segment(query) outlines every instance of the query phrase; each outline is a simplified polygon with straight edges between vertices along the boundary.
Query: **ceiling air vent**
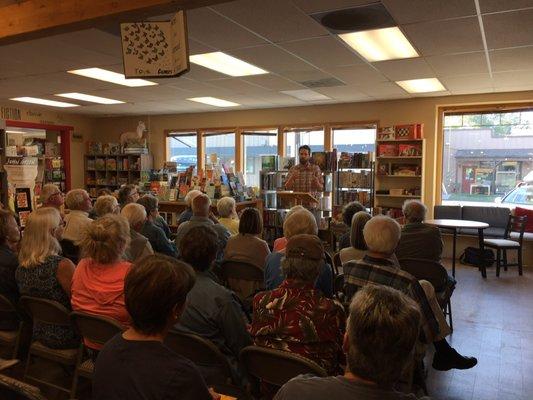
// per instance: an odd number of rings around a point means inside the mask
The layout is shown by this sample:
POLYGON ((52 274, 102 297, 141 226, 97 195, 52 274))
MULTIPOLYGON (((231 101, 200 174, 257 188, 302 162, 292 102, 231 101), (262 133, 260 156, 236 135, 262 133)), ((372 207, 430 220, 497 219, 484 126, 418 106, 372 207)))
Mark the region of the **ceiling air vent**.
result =
POLYGON ((362 6, 334 11, 323 12, 310 15, 330 31, 335 34, 350 32, 363 31, 391 27, 396 25, 395 21, 382 4, 378 2, 362 6))
POLYGON ((324 78, 326 79, 312 80, 304 81, 299 83, 309 88, 321 88, 330 87, 345 86, 346 84, 338 79, 334 78, 324 78))

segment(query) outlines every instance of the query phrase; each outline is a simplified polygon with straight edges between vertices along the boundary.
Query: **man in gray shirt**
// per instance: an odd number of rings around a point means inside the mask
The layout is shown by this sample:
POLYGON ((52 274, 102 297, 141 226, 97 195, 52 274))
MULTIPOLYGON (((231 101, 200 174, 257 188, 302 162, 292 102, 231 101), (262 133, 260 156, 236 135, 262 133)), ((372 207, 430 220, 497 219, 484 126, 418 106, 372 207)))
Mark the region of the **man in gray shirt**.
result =
POLYGON ((337 400, 406 400, 417 399, 416 395, 397 392, 391 388, 401 377, 404 369, 412 359, 412 355, 419 332, 420 312, 415 302, 397 290, 382 286, 367 285, 358 291, 350 304, 350 315, 343 345, 347 361, 346 371, 343 376, 315 377, 308 375, 301 375, 287 382, 277 393, 274 400, 304 399, 309 400, 321 400, 330 398, 337 400))

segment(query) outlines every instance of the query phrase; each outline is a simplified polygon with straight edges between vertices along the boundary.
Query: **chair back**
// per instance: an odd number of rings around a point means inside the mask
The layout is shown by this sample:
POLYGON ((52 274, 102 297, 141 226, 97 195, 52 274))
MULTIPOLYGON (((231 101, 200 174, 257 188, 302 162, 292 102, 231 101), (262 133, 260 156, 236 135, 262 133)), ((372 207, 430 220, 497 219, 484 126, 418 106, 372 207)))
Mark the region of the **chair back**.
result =
POLYGON ((80 254, 80 250, 79 246, 75 245, 73 241, 66 239, 62 239, 60 242, 61 247, 63 256, 71 260, 74 264, 78 264, 80 254))
POLYGON ((55 301, 29 296, 22 296, 20 299, 20 304, 29 314, 33 321, 37 321, 42 323, 66 326, 71 326, 70 313, 63 305, 55 301))
POLYGON ((519 242, 522 246, 523 237, 527 223, 527 215, 518 216, 510 215, 509 214, 509 218, 504 237, 507 239, 510 238, 510 232, 519 232, 519 242))
POLYGON ((399 259, 401 269, 409 273, 419 280, 427 280, 432 284, 436 292, 439 292, 445 289, 448 279, 448 274, 445 268, 439 263, 431 260, 412 258, 399 259))
POLYGON ((212 342, 196 335, 179 332, 171 329, 164 341, 165 345, 177 353, 188 359, 198 366, 203 367, 216 368, 228 379, 232 378, 230 362, 212 342))
POLYGON ((340 256, 340 252, 338 252, 334 254, 333 259, 333 264, 335 271, 335 275, 338 275, 339 273, 339 268, 343 267, 342 266, 341 258, 340 256))
POLYGON ((248 346, 240 351, 240 359, 245 368, 248 373, 265 382, 277 386, 281 386, 291 379, 301 374, 312 374, 321 377, 327 376, 326 371, 315 362, 297 354, 258 346, 248 346))
POLYGON ((4 320, 12 320, 19 319, 21 318, 18 311, 16 306, 6 297, 4 295, 0 295, 0 318, 4 320))
POLYGON ((264 282, 264 274, 263 270, 255 265, 249 263, 229 260, 222 261, 221 272, 223 280, 227 281, 228 278, 231 278, 239 280, 251 281, 264 282))
POLYGON ((36 387, 12 378, 4 375, 0 374, 0 399, 19 400, 47 400, 43 395, 41 395, 40 390, 36 387))
POLYGON ((108 317, 100 316, 79 312, 72 312, 70 315, 72 322, 82 337, 91 342, 100 345, 104 345, 109 340, 117 334, 125 330, 124 326, 114 319, 108 317))

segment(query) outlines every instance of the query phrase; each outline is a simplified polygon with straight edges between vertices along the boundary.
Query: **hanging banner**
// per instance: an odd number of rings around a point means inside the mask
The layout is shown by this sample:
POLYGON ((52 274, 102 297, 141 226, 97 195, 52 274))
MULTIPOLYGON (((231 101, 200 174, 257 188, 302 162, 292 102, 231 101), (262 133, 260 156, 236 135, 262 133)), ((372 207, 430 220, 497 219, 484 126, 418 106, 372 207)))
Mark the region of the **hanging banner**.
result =
POLYGON ((185 11, 178 11, 170 21, 154 22, 150 21, 133 23, 122 23, 121 28, 124 71, 125 78, 156 78, 175 77, 189 71, 189 54, 185 11))

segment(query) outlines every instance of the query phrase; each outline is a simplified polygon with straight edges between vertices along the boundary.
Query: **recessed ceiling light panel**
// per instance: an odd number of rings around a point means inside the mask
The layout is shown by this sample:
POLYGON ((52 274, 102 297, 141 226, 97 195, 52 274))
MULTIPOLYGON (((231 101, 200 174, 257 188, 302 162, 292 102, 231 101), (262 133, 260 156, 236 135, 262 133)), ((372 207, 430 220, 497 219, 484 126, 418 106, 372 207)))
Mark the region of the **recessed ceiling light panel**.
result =
POLYGON ((66 108, 73 107, 77 107, 80 105, 76 104, 63 102, 44 99, 31 97, 18 97, 16 98, 11 98, 10 100, 29 103, 34 104, 50 106, 55 107, 66 108))
POLYGON ((396 81, 397 84, 405 90, 410 93, 423 93, 432 92, 445 91, 446 89, 442 84, 437 78, 426 78, 424 79, 417 79, 400 81, 396 81))
POLYGON ((341 34, 338 36, 369 62, 418 57, 419 55, 398 27, 385 28, 365 31, 341 34))
POLYGON ((203 54, 193 55, 189 57, 190 62, 210 69, 234 77, 267 74, 267 71, 241 60, 221 52, 212 52, 203 54))
POLYGON ((232 107, 239 106, 240 104, 225 100, 213 97, 198 97, 194 98, 190 98, 186 100, 188 100, 196 102, 214 106, 219 107, 232 107))
POLYGON ((101 104, 109 105, 112 104, 122 104, 125 102, 121 101, 107 98, 74 92, 75 93, 70 93, 56 94, 56 96, 74 99, 101 104))
POLYGON ((288 95, 299 99, 305 101, 315 101, 332 100, 331 98, 322 94, 309 89, 302 89, 300 90, 294 90, 282 91, 281 93, 287 94, 288 95))
POLYGON ((157 83, 141 79, 126 79, 124 75, 119 73, 114 72, 99 68, 85 68, 87 69, 72 70, 67 72, 69 73, 87 77, 129 87, 137 87, 157 85, 157 83))

